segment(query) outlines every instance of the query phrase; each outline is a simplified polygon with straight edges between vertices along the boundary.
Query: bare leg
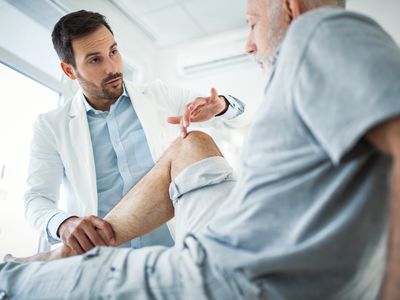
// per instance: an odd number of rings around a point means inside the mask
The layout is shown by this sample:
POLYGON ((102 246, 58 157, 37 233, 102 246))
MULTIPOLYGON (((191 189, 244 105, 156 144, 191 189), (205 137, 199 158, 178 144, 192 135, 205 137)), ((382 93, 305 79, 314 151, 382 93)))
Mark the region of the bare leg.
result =
POLYGON ((169 184, 183 169, 192 164, 203 159, 214 156, 222 156, 216 145, 208 135, 200 132, 192 132, 184 139, 178 138, 165 153, 164 155, 141 181, 131 189, 128 193, 110 212, 105 218, 111 225, 115 231, 117 245, 121 244, 146 233, 165 223, 174 216, 174 211, 172 203, 169 196, 169 184))
MULTIPOLYGON (((170 220, 174 215, 174 210, 168 191, 170 182, 184 169, 188 166, 203 159, 214 156, 222 156, 222 155, 213 141, 207 134, 200 132, 192 132, 184 139, 179 138, 172 143, 163 156, 147 174, 133 187, 111 211, 103 218, 110 223, 116 235, 116 245, 122 244, 134 238, 142 235, 154 229, 170 220)), ((63 245, 61 247, 49 252, 42 253, 26 258, 8 259, 19 262, 45 261, 68 257, 75 255, 69 247, 63 245)))

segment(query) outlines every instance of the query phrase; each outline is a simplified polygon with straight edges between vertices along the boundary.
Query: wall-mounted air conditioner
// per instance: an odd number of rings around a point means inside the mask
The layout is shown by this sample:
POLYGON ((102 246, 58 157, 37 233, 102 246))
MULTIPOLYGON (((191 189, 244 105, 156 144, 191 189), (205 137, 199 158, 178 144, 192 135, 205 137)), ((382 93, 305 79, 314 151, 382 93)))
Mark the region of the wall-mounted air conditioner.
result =
POLYGON ((240 37, 237 33, 231 37, 223 37, 219 40, 208 41, 207 43, 190 45, 180 50, 177 56, 177 63, 179 67, 179 73, 183 76, 191 76, 203 74, 211 72, 215 72, 229 68, 241 68, 254 65, 249 55, 245 53, 244 47, 246 39, 241 31, 239 31, 240 37))
POLYGON ((251 64, 251 60, 248 55, 249 54, 243 53, 226 56, 217 57, 206 60, 199 62, 182 64, 180 69, 182 75, 187 76, 192 76, 198 74, 202 74, 207 72, 211 72, 222 69, 227 68, 243 67, 244 64, 251 64))

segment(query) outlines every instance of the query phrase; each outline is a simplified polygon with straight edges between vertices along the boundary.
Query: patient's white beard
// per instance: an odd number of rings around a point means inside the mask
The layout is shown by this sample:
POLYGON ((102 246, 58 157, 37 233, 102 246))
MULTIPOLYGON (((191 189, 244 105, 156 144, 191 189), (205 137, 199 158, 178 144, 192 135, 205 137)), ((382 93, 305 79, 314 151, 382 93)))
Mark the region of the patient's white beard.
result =
POLYGON ((270 26, 267 27, 266 38, 267 43, 267 47, 265 51, 257 58, 258 62, 262 64, 262 68, 265 75, 271 72, 272 67, 275 57, 276 51, 283 39, 285 34, 285 29, 281 27, 282 5, 280 0, 271 0, 270 8, 268 11, 268 18, 270 26))

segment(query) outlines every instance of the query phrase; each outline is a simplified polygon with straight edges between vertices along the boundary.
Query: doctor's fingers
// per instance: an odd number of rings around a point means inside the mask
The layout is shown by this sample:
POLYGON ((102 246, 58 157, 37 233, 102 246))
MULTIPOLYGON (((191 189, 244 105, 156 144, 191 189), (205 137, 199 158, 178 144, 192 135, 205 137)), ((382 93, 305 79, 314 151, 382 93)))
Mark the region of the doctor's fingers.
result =
POLYGON ((206 98, 196 98, 196 100, 191 103, 190 104, 190 120, 193 121, 193 119, 198 113, 200 111, 203 109, 208 107, 211 102, 206 98))
POLYGON ((182 116, 170 116, 172 117, 168 117, 167 122, 171 124, 179 124, 180 128, 181 136, 183 138, 185 138, 187 134, 187 127, 184 125, 183 118, 182 116))
POLYGON ((209 98, 199 97, 200 98, 196 98, 192 103, 190 103, 191 108, 190 106, 192 112, 201 107, 205 106, 210 103, 209 98))
POLYGON ((94 248, 94 246, 89 239, 87 235, 87 232, 81 229, 78 229, 74 235, 73 237, 78 241, 80 247, 86 252, 94 248))
POLYGON ((184 138, 187 136, 187 126, 185 126, 183 119, 184 118, 181 118, 180 127, 181 133, 181 137, 184 138))
POLYGON ((100 235, 101 230, 97 229, 94 227, 88 227, 86 231, 86 234, 90 241, 94 246, 110 246, 110 243, 106 241, 108 239, 104 238, 104 240, 101 234, 100 235))
POLYGON ((171 116, 167 118, 167 122, 171 124, 180 124, 182 117, 180 116, 171 116))
POLYGON ((113 230, 111 225, 106 221, 100 218, 95 216, 91 216, 90 219, 95 228, 100 230, 103 235, 102 238, 104 242, 105 240, 106 245, 113 246, 115 243, 115 235, 114 230, 113 230))
POLYGON ((212 101, 218 101, 219 99, 218 93, 216 89, 215 88, 211 88, 210 92, 211 96, 210 97, 212 101))
POLYGON ((190 123, 191 113, 193 109, 194 105, 193 103, 189 103, 185 105, 185 108, 182 117, 183 126, 186 127, 186 128, 190 126, 190 123))
POLYGON ((75 237, 71 235, 71 236, 68 237, 67 240, 63 241, 64 244, 68 247, 72 249, 76 255, 79 255, 85 253, 85 252, 79 244, 75 237))

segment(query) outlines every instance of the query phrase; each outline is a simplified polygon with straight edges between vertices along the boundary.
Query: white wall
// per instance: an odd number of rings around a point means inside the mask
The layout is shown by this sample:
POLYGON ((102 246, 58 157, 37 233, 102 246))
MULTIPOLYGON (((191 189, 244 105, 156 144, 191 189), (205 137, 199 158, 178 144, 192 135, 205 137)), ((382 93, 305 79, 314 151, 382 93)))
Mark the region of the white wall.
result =
POLYGON ((396 42, 400 45, 400 22, 399 18, 400 8, 400 0, 349 0, 347 5, 348 9, 356 11, 367 15, 371 17, 375 20, 394 38, 396 42))

